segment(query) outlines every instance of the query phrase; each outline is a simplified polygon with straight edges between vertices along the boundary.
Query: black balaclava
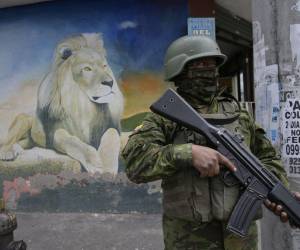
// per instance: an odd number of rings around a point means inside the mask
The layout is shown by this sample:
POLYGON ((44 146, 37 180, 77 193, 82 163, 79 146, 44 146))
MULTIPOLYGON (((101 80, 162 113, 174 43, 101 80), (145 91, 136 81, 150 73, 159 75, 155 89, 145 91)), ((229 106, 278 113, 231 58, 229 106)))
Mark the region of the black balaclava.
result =
POLYGON ((214 111, 216 107, 216 97, 219 96, 220 92, 218 89, 218 76, 216 64, 216 60, 214 58, 210 58, 208 63, 203 59, 197 59, 187 63, 184 68, 182 72, 174 79, 175 85, 177 88, 177 92, 196 109, 200 109, 204 106, 209 107, 210 111, 214 111))

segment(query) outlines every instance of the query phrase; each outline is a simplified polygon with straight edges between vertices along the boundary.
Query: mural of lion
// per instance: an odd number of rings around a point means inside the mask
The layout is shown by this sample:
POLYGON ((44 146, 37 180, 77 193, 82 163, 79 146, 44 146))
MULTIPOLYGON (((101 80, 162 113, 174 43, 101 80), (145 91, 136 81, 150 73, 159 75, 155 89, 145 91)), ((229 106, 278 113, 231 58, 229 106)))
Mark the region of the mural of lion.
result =
POLYGON ((50 71, 39 85, 36 117, 23 114, 18 115, 11 125, 6 139, 0 150, 0 160, 14 160, 23 149, 28 149, 35 146, 52 149, 79 161, 85 170, 92 173, 99 172, 108 172, 114 174, 118 172, 118 158, 120 147, 120 120, 123 110, 123 97, 113 73, 106 59, 106 52, 100 34, 91 33, 70 37, 58 44, 54 54, 53 64, 50 71))

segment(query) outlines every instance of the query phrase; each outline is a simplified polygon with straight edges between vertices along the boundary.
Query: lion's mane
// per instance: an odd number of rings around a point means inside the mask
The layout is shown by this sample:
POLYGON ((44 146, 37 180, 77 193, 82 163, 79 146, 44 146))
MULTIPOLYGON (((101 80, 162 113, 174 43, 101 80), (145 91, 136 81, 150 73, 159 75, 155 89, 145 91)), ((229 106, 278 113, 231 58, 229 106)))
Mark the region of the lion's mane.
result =
POLYGON ((115 78, 106 60, 106 52, 103 45, 102 37, 98 34, 83 34, 68 38, 59 43, 55 51, 53 62, 50 72, 46 76, 41 83, 38 92, 37 115, 42 124, 46 137, 46 147, 52 147, 54 134, 57 129, 62 128, 66 130, 72 135, 77 137, 84 142, 97 148, 104 133, 108 128, 116 128, 120 133, 120 119, 123 109, 123 98, 115 78), (109 88, 111 88, 109 99, 107 99, 109 88), (86 79, 93 79, 89 81, 86 79))

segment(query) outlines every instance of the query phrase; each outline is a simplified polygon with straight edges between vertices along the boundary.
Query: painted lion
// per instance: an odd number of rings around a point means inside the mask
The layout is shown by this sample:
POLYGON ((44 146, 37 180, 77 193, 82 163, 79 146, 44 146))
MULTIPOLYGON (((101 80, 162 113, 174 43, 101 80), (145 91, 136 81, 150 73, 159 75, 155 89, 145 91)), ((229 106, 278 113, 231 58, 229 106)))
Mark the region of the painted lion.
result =
POLYGON ((17 116, 11 125, 6 139, 0 150, 0 160, 13 160, 19 155, 20 149, 28 149, 35 146, 52 149, 79 161, 85 170, 92 173, 99 172, 108 172, 114 174, 118 172, 118 158, 120 147, 120 119, 123 109, 123 97, 113 73, 106 59, 106 52, 103 45, 103 40, 99 34, 91 33, 67 38, 57 45, 51 70, 44 78, 40 84, 38 91, 36 117, 23 114, 17 116))

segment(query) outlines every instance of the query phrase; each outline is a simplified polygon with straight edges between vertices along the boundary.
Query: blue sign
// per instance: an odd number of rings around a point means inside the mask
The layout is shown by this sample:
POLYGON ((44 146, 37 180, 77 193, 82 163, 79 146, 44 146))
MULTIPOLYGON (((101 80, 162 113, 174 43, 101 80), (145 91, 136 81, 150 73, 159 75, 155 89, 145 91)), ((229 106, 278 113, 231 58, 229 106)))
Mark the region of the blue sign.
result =
POLYGON ((208 36, 215 40, 216 40, 215 27, 215 18, 188 18, 188 35, 191 36, 203 35, 208 36))

